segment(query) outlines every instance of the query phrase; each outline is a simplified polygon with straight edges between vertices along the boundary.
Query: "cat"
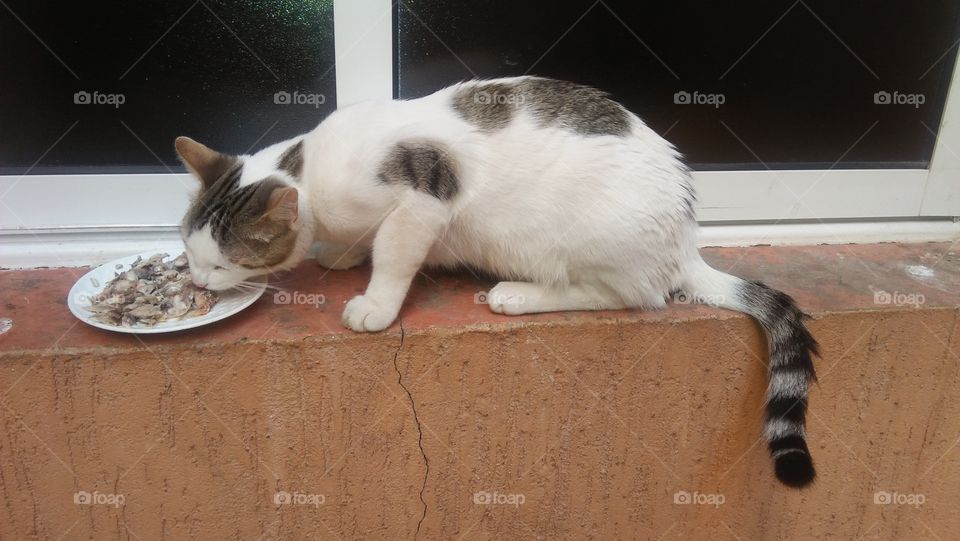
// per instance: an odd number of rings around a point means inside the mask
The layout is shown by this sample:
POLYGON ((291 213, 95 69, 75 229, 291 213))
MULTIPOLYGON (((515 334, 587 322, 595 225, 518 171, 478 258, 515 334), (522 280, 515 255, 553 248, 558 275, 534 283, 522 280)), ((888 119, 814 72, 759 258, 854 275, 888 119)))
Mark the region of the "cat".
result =
POLYGON ((324 243, 316 259, 326 268, 343 269, 359 265, 372 255, 372 276, 365 292, 347 302, 341 318, 353 331, 380 331, 391 325, 398 316, 413 277, 424 265, 478 268, 504 279, 487 293, 491 311, 510 315, 540 312, 662 307, 678 291, 693 301, 744 312, 757 319, 766 333, 770 355, 765 434, 778 478, 787 486, 802 487, 811 484, 816 474, 805 436, 805 414, 817 345, 793 299, 780 291, 715 270, 703 261, 695 245, 697 227, 690 174, 674 147, 607 94, 590 87, 537 76, 466 81, 418 99, 360 103, 334 111, 311 132, 243 156, 225 155, 183 136, 174 145, 184 165, 202 184, 180 227, 196 285, 219 291, 238 286, 251 277, 288 269, 305 259, 315 240, 324 243))

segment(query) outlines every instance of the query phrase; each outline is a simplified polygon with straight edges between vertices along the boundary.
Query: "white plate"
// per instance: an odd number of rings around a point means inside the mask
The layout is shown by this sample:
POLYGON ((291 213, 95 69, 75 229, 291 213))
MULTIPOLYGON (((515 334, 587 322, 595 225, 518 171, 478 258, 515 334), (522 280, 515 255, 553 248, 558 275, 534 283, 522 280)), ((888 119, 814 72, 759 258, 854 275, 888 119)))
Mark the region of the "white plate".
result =
MULTIPOLYGON (((83 322, 95 327, 116 332, 139 334, 151 334, 171 332, 193 328, 219 321, 241 311, 256 301, 263 293, 266 288, 265 278, 259 288, 218 292, 220 299, 206 315, 163 321, 153 326, 139 325, 128 327, 110 325, 94 319, 92 313, 87 309, 90 305, 90 299, 95 298, 115 276, 118 272, 128 270, 135 260, 139 257, 146 259, 158 252, 150 251, 114 260, 88 272, 74 284, 69 293, 68 306, 72 313, 83 322), (116 269, 117 265, 122 265, 121 269, 116 269)), ((182 251, 169 252, 171 258, 175 258, 182 251)))

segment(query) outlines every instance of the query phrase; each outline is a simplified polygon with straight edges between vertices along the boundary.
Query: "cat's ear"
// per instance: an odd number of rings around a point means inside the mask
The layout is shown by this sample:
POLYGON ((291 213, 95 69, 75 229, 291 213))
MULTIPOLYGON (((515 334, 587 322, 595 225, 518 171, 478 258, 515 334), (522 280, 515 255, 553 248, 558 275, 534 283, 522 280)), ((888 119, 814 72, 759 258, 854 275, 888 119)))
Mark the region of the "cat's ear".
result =
POLYGON ((277 223, 289 226, 297 220, 298 216, 298 190, 293 187, 285 186, 275 188, 270 195, 267 204, 267 209, 263 217, 277 223))
POLYGON ((181 160, 194 176, 200 180, 204 190, 208 188, 236 164, 235 157, 216 151, 188 137, 182 136, 175 139, 175 149, 181 160))

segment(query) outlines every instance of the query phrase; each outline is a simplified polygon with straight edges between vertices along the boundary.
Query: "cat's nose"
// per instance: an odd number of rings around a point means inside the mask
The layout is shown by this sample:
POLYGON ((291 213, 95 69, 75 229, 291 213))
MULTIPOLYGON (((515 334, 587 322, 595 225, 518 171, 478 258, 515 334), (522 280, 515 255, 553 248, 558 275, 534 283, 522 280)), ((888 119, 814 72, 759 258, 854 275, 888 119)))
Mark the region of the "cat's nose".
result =
POLYGON ((194 277, 192 277, 192 281, 195 286, 199 288, 204 288, 207 286, 207 282, 199 280, 198 278, 194 277))

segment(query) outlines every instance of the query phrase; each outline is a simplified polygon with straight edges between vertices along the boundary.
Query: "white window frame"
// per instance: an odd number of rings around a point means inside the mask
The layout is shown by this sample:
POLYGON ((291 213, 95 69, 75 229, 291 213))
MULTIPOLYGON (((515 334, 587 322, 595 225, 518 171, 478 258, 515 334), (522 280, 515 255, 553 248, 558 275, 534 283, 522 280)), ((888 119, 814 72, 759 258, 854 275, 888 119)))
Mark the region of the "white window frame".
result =
MULTIPOLYGON (((753 170, 692 173, 698 193, 698 216, 702 224, 701 245, 805 244, 895 241, 956 241, 960 236, 960 118, 960 69, 955 68, 941 125, 929 169, 812 170, 753 170)), ((185 174, 148 174, 92 175, 57 175, 0 176, 0 268, 14 268, 95 264, 149 247, 174 250, 178 248, 178 224, 197 182, 185 174)), ((393 98, 393 8, 391 0, 339 0, 334 3, 337 103, 341 106, 369 99, 393 98)))

